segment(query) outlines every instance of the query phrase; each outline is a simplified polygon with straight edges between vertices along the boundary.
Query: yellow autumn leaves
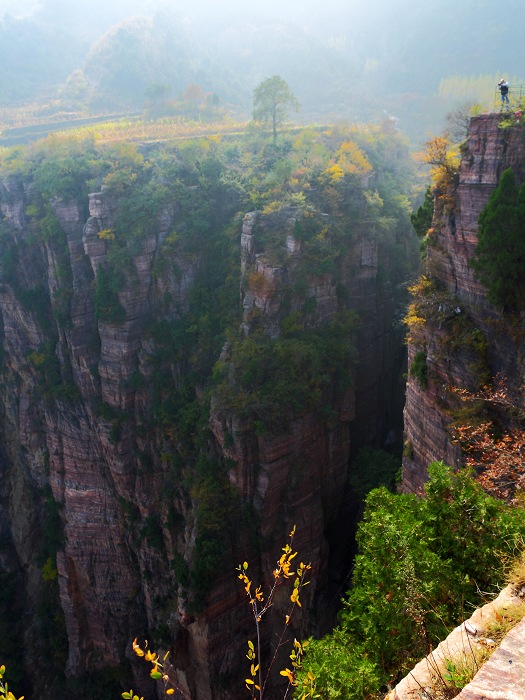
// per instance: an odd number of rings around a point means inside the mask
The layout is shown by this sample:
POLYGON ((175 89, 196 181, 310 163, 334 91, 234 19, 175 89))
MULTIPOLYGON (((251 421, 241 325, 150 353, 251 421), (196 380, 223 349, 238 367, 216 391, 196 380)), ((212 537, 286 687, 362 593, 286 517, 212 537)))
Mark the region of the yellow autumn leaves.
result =
MULTIPOLYGON (((254 584, 249 575, 249 565, 246 560, 236 568, 252 611, 256 630, 256 642, 248 640, 246 657, 249 663, 249 673, 245 681, 245 685, 253 700, 263 700, 264 694, 270 671, 276 662, 278 653, 286 645, 290 643, 289 666, 280 671, 280 675, 287 679, 289 690, 299 685, 297 696, 298 700, 315 699, 315 678, 310 672, 300 684, 297 679, 298 673, 302 666, 303 659, 308 642, 301 642, 288 636, 288 631, 294 612, 302 606, 300 598, 303 588, 310 582, 306 580, 311 567, 310 563, 295 563, 298 553, 292 548, 296 529, 295 525, 289 535, 289 541, 283 548, 271 577, 271 584, 267 593, 263 592, 263 586, 254 584), (283 631, 277 641, 273 655, 265 664, 264 674, 261 665, 261 623, 263 617, 273 604, 275 592, 282 584, 293 579, 289 596, 289 607, 284 617, 283 631)), ((164 683, 164 691, 167 696, 174 695, 176 691, 182 692, 164 668, 168 653, 163 658, 161 662, 157 653, 148 647, 147 640, 141 647, 136 638, 131 645, 135 654, 151 664, 150 678, 164 683)), ((144 700, 131 690, 122 693, 123 700, 144 700)))
MULTIPOLYGON (((174 687, 170 686, 170 679, 163 669, 163 664, 160 662, 158 654, 152 650, 148 649, 148 641, 146 640, 143 648, 139 645, 136 638, 135 638, 132 644, 132 648, 134 652, 138 657, 142 657, 153 665, 149 676, 154 680, 163 681, 165 686, 165 693, 167 696, 174 695, 175 691, 174 687)), ((139 697, 132 690, 121 693, 124 700, 143 700, 143 697, 139 697)), ((163 658, 164 663, 167 659, 169 653, 168 651, 163 658)))
MULTIPOLYGON (((295 687, 298 685, 297 678, 297 673, 302 667, 302 660, 305 654, 305 650, 309 643, 308 641, 301 643, 296 639, 294 639, 292 650, 290 654, 292 669, 286 668, 280 671, 280 675, 285 676, 288 680, 290 686, 295 687)), ((308 677, 312 682, 315 680, 312 674, 309 671, 308 677)))
POLYGON ((366 175, 372 170, 372 166, 368 160, 364 151, 353 141, 344 141, 334 155, 331 164, 326 168, 325 172, 333 183, 343 180, 346 175, 354 174, 362 176, 366 175))
POLYGON ((443 200, 445 204, 449 202, 450 193, 448 191, 451 187, 459 171, 460 157, 459 149, 454 146, 446 136, 436 136, 425 143, 426 149, 424 153, 419 156, 424 162, 430 166, 430 171, 434 187, 437 189, 439 198, 443 200))
MULTIPOLYGON (((6 672, 6 668, 5 665, 0 665, 0 698, 3 700, 17 700, 15 695, 9 690, 8 685, 3 679, 6 672)), ((21 696, 18 700, 24 700, 24 696, 21 696)))
POLYGON ((260 686, 253 680, 257 675, 260 668, 259 664, 255 664, 256 657, 255 648, 253 642, 249 640, 248 643, 248 651, 246 657, 250 662, 250 672, 251 678, 247 678, 245 681, 247 689, 250 690, 250 686, 253 686, 255 689, 260 691, 260 686))

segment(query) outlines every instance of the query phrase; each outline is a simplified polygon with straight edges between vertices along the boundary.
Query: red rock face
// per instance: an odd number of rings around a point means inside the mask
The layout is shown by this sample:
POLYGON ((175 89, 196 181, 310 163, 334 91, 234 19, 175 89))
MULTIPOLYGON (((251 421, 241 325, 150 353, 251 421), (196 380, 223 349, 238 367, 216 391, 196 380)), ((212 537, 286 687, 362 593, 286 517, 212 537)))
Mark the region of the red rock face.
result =
MULTIPOLYGON (((66 672, 75 675, 120 663, 130 639, 153 624, 153 594, 143 582, 143 569, 160 567, 157 595, 168 595, 176 584, 167 569, 167 555, 160 557, 144 542, 134 547, 121 504, 134 504, 138 518, 154 513, 160 490, 157 478, 144 479, 137 464, 137 450, 156 441, 154 428, 143 442, 133 435, 132 421, 117 427, 119 412, 133 412, 143 399, 130 385, 130 375, 141 364, 145 375, 151 370, 144 330, 156 292, 150 269, 158 239, 146 241, 135 261, 136 275, 119 300, 125 310, 125 321, 115 326, 96 320, 93 303, 94 275, 105 261, 106 243, 97 233, 112 226, 116 203, 102 193, 90 196, 90 217, 86 223, 77 203, 56 201, 52 207, 66 239, 71 282, 67 322, 57 326, 58 336, 48 347, 42 314, 20 301, 7 283, 1 291, 5 359, 11 384, 2 395, 3 426, 8 464, 6 472, 11 492, 26 493, 25 512, 16 512, 17 500, 11 497, 11 530, 21 569, 31 572, 39 547, 39 490, 49 485, 60 510, 64 545, 56 554, 60 600, 65 619, 69 649, 66 672), (49 361, 56 362, 70 396, 40 388, 49 361), (99 407, 105 403, 105 418, 99 407)), ((52 304, 59 303, 61 252, 50 242, 39 247, 26 246, 19 255, 19 270, 42 279, 44 297, 47 287, 52 304)), ((23 188, 18 188, 19 199, 3 209, 6 219, 14 224, 18 239, 25 240, 29 231, 23 188)), ((178 281, 166 273, 161 285, 184 296, 183 286, 191 287, 191 264, 178 281)), ((27 574, 28 597, 37 597, 42 576, 27 574)), ((158 236, 162 238, 169 223, 165 217, 158 236)))
MULTIPOLYGON (((248 557, 253 571, 267 581, 290 528, 297 525, 296 547, 304 561, 313 561, 312 585, 305 589, 304 608, 308 608, 329 579, 329 545, 327 531, 340 525, 350 454, 362 444, 381 442, 386 431, 385 396, 399 380, 403 351, 400 340, 391 334, 396 305, 390 289, 378 291, 379 248, 373 232, 364 229, 354 235, 336 273, 307 274, 307 294, 316 301, 311 328, 331 319, 340 308, 353 309, 367 318, 357 337, 359 364, 353 387, 337 400, 329 421, 309 410, 289 417, 275 434, 257 435, 250 424, 229 412, 212 409, 210 450, 231 460, 228 477, 242 505, 249 505, 257 515, 260 553, 255 552, 247 532, 237 533, 208 592, 204 610, 188 611, 181 584, 169 563, 176 553, 190 562, 198 531, 195 519, 198 498, 182 482, 184 476, 171 477, 169 499, 165 492, 178 426, 162 434, 152 417, 151 392, 158 349, 148 329, 151 320, 175 320, 185 313, 200 261, 196 255, 177 252, 177 264, 159 268, 156 256, 178 210, 174 202, 158 217, 156 228, 133 257, 133 268, 117 298, 125 313, 122 323, 109 323, 96 318, 94 303, 95 278, 108 259, 104 232, 113 228, 118 204, 106 191, 90 195, 87 222, 79 204, 57 200, 51 204, 65 238, 65 248, 52 240, 31 244, 23 184, 4 183, 2 213, 12 224, 13 244, 18 246, 18 271, 28 279, 4 279, 0 291, 6 378, 0 399, 5 458, 2 498, 8 503, 10 530, 29 599, 37 599, 42 584, 38 553, 42 545, 43 488, 50 487, 64 533, 56 557, 59 593, 68 639, 67 673, 73 676, 120 663, 132 638, 161 624, 168 628, 179 680, 192 698, 224 698, 218 680, 239 674, 251 625, 249 611, 233 567, 248 557), (19 288, 34 288, 37 278, 52 308, 22 300, 19 288), (70 291, 65 300, 62 295, 65 262, 70 273, 70 291), (58 372, 60 381, 51 380, 52 372, 58 372)), ((267 335, 278 336, 284 296, 294 279, 303 250, 294 236, 295 213, 286 210, 277 222, 254 213, 245 217, 241 241, 243 328, 249 334, 255 311, 267 335), (277 228, 285 243, 285 259, 277 265, 257 243, 257 235, 264 227, 277 228)), ((307 635, 315 622, 299 619, 294 633, 307 635)), ((177 367, 169 366, 169 378, 177 391, 177 367)), ((287 598, 276 601, 275 612, 285 610, 287 598)), ((273 636, 276 622, 271 622, 266 635, 273 636)), ((300 302, 292 297, 287 314, 300 302)))
MULTIPOLYGON (((246 501, 254 506, 259 522, 259 535, 268 546, 255 564, 265 585, 272 584, 268 577, 275 566, 276 546, 293 525, 298 526, 294 544, 302 560, 312 562, 311 583, 305 591, 306 610, 326 586, 330 574, 328 530, 339 526, 344 531, 341 515, 345 496, 350 454, 369 439, 373 443, 384 427, 381 409, 386 392, 392 389, 392 375, 396 376, 396 359, 402 359, 400 335, 397 347, 391 331, 395 307, 392 298, 378 294, 377 279, 379 256, 377 241, 370 231, 357 235, 340 262, 339 283, 348 290, 343 301, 338 295, 337 275, 308 276, 306 295, 316 299, 315 316, 311 321, 313 327, 331 319, 343 308, 356 310, 367 320, 356 334, 359 358, 354 384, 334 406, 334 416, 328 421, 313 411, 297 415, 282 423, 278 430, 259 435, 252 422, 212 404, 211 428, 224 453, 234 463, 229 472, 230 482, 246 501)), ((278 337, 282 316, 300 308, 305 301, 291 296, 284 313, 282 301, 286 291, 293 288, 301 258, 302 245, 293 235, 296 213, 292 210, 274 217, 251 213, 244 218, 241 241, 241 298, 243 309, 243 333, 249 336, 253 325, 262 326, 269 337, 278 337), (260 244, 259 237, 263 237, 267 228, 282 227, 282 238, 286 243, 286 254, 277 263, 260 244)), ((211 609, 208 613, 210 641, 215 635, 217 640, 224 625, 224 611, 217 608, 215 620, 211 609)), ((305 617, 297 619, 294 634, 301 638, 311 633, 314 620, 305 617)), ((287 604, 283 600, 282 615, 267 626, 265 633, 271 640, 278 632, 287 604)), ((246 633, 246 625, 240 623, 239 633, 246 633)), ((238 620, 243 618, 241 598, 238 620)))
POLYGON ((523 126, 517 125, 504 129, 500 128, 500 115, 492 114, 479 116, 472 119, 460 166, 459 181, 453 193, 454 205, 448 210, 436 199, 432 238, 428 250, 426 273, 436 284, 440 292, 428 309, 428 317, 424 327, 417 334, 417 341, 409 345, 409 367, 417 350, 424 349, 427 356, 428 386, 424 389, 417 379, 409 376, 404 416, 406 448, 403 463, 403 483, 405 490, 418 492, 426 479, 426 467, 431 461, 442 460, 451 465, 462 464, 461 450, 451 442, 450 426, 453 408, 447 389, 450 385, 473 390, 479 385, 479 360, 468 345, 451 342, 452 318, 465 318, 469 328, 481 330, 486 346, 483 360, 487 376, 504 375, 508 380, 508 385, 521 403, 519 387, 523 384, 523 370, 520 358, 520 339, 524 319, 515 317, 512 322, 486 300, 486 289, 474 276, 468 264, 477 243, 478 218, 504 169, 513 168, 518 185, 525 181, 525 134, 523 126))

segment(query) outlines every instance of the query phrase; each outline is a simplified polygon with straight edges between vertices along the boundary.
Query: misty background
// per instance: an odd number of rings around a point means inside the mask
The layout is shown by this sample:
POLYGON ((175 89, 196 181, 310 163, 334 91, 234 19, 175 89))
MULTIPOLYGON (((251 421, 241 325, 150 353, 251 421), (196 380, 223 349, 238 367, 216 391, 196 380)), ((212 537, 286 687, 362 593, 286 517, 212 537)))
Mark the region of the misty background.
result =
POLYGON ((295 0, 252 3, 230 0, 220 3, 203 0, 168 2, 161 0, 92 0, 88 3, 69 0, 0 0, 0 88, 1 128, 21 124, 21 106, 32 103, 31 119, 93 114, 137 112, 149 107, 152 116, 164 116, 182 96, 189 105, 206 99, 217 113, 243 119, 250 119, 253 88, 263 79, 277 73, 285 79, 303 107, 297 118, 301 122, 376 121, 391 117, 416 145, 440 128, 446 113, 468 102, 484 102, 486 107, 494 108, 496 82, 502 75, 521 85, 521 37, 525 16, 517 0, 428 0, 423 3, 412 0, 295 0))

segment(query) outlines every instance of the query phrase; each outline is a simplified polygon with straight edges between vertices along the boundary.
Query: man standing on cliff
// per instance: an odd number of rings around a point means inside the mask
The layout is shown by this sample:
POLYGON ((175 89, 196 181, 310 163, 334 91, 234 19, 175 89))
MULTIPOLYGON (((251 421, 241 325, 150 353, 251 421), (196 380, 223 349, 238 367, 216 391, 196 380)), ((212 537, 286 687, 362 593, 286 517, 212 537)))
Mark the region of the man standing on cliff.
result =
POLYGON ((499 89, 501 94, 501 110, 506 104, 506 109, 509 110, 509 99, 508 95, 509 89, 509 84, 503 77, 498 84, 499 89))

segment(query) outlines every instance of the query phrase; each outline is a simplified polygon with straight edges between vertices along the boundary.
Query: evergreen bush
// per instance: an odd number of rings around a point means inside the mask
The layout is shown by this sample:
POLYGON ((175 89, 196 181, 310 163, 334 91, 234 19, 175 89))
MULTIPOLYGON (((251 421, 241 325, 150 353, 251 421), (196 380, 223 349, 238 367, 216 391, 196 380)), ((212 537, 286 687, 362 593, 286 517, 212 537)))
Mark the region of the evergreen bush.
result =
POLYGON ((316 691, 323 700, 364 700, 400 679, 465 617, 465 607, 479 605, 479 591, 492 591, 504 578, 504 562, 525 534, 524 507, 513 507, 486 494, 467 471, 454 472, 440 462, 431 465, 424 498, 406 494, 394 494, 383 488, 372 491, 366 499, 366 510, 358 531, 359 553, 356 557, 351 589, 345 600, 338 627, 323 640, 311 640, 307 666, 316 678, 316 691))
POLYGON ((521 308, 525 299, 525 237, 523 233, 523 222, 525 218, 525 183, 518 189, 513 171, 510 167, 502 173, 498 185, 492 193, 479 218, 478 241, 469 265, 473 268, 475 276, 487 287, 487 299, 499 307, 521 308))
POLYGON ((427 388, 428 375, 427 360, 427 355, 425 351, 419 349, 415 354, 409 370, 410 376, 415 378, 423 389, 427 388))

